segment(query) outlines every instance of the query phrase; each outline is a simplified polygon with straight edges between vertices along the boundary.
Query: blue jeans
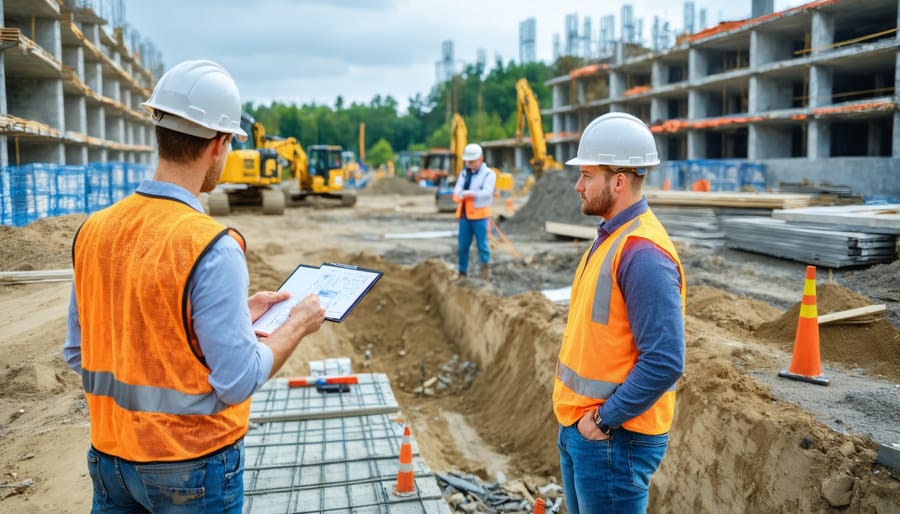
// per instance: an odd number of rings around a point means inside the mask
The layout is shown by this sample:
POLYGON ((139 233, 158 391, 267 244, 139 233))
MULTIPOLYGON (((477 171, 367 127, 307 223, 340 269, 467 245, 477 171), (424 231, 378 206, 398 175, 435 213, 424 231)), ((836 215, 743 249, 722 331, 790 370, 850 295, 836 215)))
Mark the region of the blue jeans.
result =
POLYGON ((614 430, 610 439, 601 441, 588 440, 577 431, 577 424, 567 427, 560 426, 558 444, 566 507, 569 514, 602 514, 646 513, 651 476, 657 469, 667 449, 668 435, 645 435, 622 429, 614 430))
POLYGON ((488 238, 488 218, 476 220, 470 220, 463 217, 459 219, 458 238, 458 268, 460 273, 466 273, 468 269, 469 257, 469 250, 471 245, 473 234, 476 240, 478 251, 479 260, 482 265, 490 264, 490 248, 488 238))
POLYGON ((93 447, 88 451, 88 468, 93 484, 93 496, 92 513, 196 513, 200 512, 240 514, 242 510, 243 492, 244 446, 241 440, 209 456, 187 461, 171 462, 137 463, 128 461, 96 451, 93 447))

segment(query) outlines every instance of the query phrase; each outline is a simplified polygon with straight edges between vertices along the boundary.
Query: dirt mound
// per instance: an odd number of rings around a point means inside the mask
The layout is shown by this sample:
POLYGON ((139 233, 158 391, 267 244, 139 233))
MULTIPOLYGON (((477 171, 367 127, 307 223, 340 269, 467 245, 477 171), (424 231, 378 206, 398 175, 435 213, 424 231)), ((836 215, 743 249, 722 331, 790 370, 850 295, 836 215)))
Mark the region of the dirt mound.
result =
POLYGON ((688 287, 686 313, 710 321, 723 328, 730 329, 737 329, 751 332, 757 329, 760 325, 775 320, 782 314, 780 310, 763 302, 739 296, 706 286, 688 287))
POLYGON ((44 218, 23 227, 13 227, 0 225, 0 241, 4 241, 0 248, 0 271, 28 271, 69 268, 72 264, 71 252, 73 239, 77 230, 88 216, 84 214, 75 214, 59 217, 44 218))
MULTIPOLYGON (((900 332, 885 318, 865 324, 828 324, 819 327, 820 350, 822 359, 841 364, 854 368, 862 368, 871 373, 883 376, 894 381, 900 380, 900 332)), ((816 292, 817 312, 821 315, 871 305, 871 300, 846 288, 833 284, 817 285, 816 292)), ((799 318, 800 302, 797 302, 780 317, 772 322, 761 324, 754 334, 765 342, 778 344, 788 351, 792 348, 799 318)))
POLYGON ((543 236, 546 221, 589 226, 596 226, 601 218, 587 216, 582 214, 579 194, 573 190, 579 176, 579 172, 569 168, 558 171, 548 171, 542 174, 541 178, 534 184, 527 201, 512 217, 501 224, 502 229, 506 232, 520 236, 543 236))
POLYGON ((364 189, 360 190, 360 194, 365 195, 369 194, 376 195, 386 195, 390 194, 403 195, 415 195, 428 194, 430 191, 422 187, 407 180, 397 177, 387 176, 379 179, 364 189))

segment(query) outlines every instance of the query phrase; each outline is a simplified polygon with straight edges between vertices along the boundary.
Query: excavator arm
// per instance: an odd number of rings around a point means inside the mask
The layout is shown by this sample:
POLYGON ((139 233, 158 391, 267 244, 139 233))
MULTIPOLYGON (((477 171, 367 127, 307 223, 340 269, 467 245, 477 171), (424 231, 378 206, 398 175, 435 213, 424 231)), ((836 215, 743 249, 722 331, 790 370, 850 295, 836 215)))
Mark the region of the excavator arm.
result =
POLYGON ((449 174, 454 179, 458 177, 464 165, 462 158, 463 150, 467 142, 467 128, 463 118, 459 113, 454 113, 452 118, 451 127, 451 139, 450 146, 451 160, 449 174))
POLYGON ((539 178, 543 170, 562 170, 562 164, 558 162, 551 156, 547 154, 547 148, 543 128, 539 104, 527 80, 523 78, 516 83, 517 97, 517 124, 516 135, 519 140, 523 137, 524 125, 527 120, 532 145, 533 157, 530 161, 535 177, 539 178))

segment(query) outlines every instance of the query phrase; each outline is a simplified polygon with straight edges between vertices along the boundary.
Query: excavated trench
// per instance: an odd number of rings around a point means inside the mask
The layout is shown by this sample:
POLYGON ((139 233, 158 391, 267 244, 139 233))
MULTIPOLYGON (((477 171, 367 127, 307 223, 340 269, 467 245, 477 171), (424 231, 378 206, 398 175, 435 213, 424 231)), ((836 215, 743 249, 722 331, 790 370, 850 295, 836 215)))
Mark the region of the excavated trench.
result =
MULTIPOLYGON (((428 261, 408 269, 367 254, 346 255, 324 254, 322 258, 333 258, 386 271, 383 280, 342 327, 327 327, 304 347, 303 359, 290 362, 286 373, 303 371, 306 360, 341 355, 351 356, 355 369, 387 373, 428 465, 436 471, 460 470, 490 479, 501 466, 506 475, 525 477, 537 486, 560 482, 555 438, 557 429, 550 401, 556 358, 565 323, 566 309, 533 292, 506 297, 495 296, 473 282, 459 281, 443 262, 428 261), (472 382, 453 381, 447 388, 421 395, 420 384, 455 360, 476 362, 478 371, 472 382), (459 435, 471 432, 466 447, 461 448, 459 435), (362 355, 367 348, 373 358, 366 368, 362 355)), ((841 434, 820 423, 797 405, 778 400, 767 386, 748 376, 748 371, 772 365, 769 350, 743 329, 727 330, 710 321, 689 315, 687 319, 688 358, 684 377, 680 380, 676 415, 668 453, 652 484, 650 513, 727 512, 896 512, 900 498, 897 480, 874 463, 878 445, 868 438, 841 434)), ((715 301, 707 290, 702 302, 706 313, 715 301)), ((734 297, 722 291, 717 299, 724 304, 734 303, 734 297)))

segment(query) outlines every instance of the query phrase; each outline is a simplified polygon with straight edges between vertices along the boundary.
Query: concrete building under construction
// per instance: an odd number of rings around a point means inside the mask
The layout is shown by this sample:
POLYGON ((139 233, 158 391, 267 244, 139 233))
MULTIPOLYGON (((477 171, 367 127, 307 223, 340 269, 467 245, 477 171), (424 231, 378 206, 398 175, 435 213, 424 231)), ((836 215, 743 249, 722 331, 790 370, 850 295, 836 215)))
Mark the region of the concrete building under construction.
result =
POLYGON ((0 108, 0 167, 37 163, 80 165, 96 162, 150 163, 154 143, 153 125, 148 112, 139 105, 149 96, 155 77, 143 64, 138 49, 130 48, 120 27, 110 32, 106 20, 90 7, 90 2, 67 0, 0 0, 0 108))
MULTIPOLYGON (((672 48, 655 52, 634 44, 617 43, 613 55, 546 82, 552 93, 552 103, 542 98, 542 113, 552 118, 552 133, 548 138, 549 151, 561 162, 576 154, 580 132, 593 118, 611 111, 631 113, 648 122, 656 136, 663 161, 744 160, 764 164, 766 187, 776 190, 783 181, 843 184, 866 196, 900 198, 900 121, 898 81, 900 77, 900 40, 898 34, 898 0, 819 0, 786 10, 728 23, 681 37, 672 48)), ((527 142, 487 142, 488 157, 495 166, 520 167, 529 160, 527 142)))

